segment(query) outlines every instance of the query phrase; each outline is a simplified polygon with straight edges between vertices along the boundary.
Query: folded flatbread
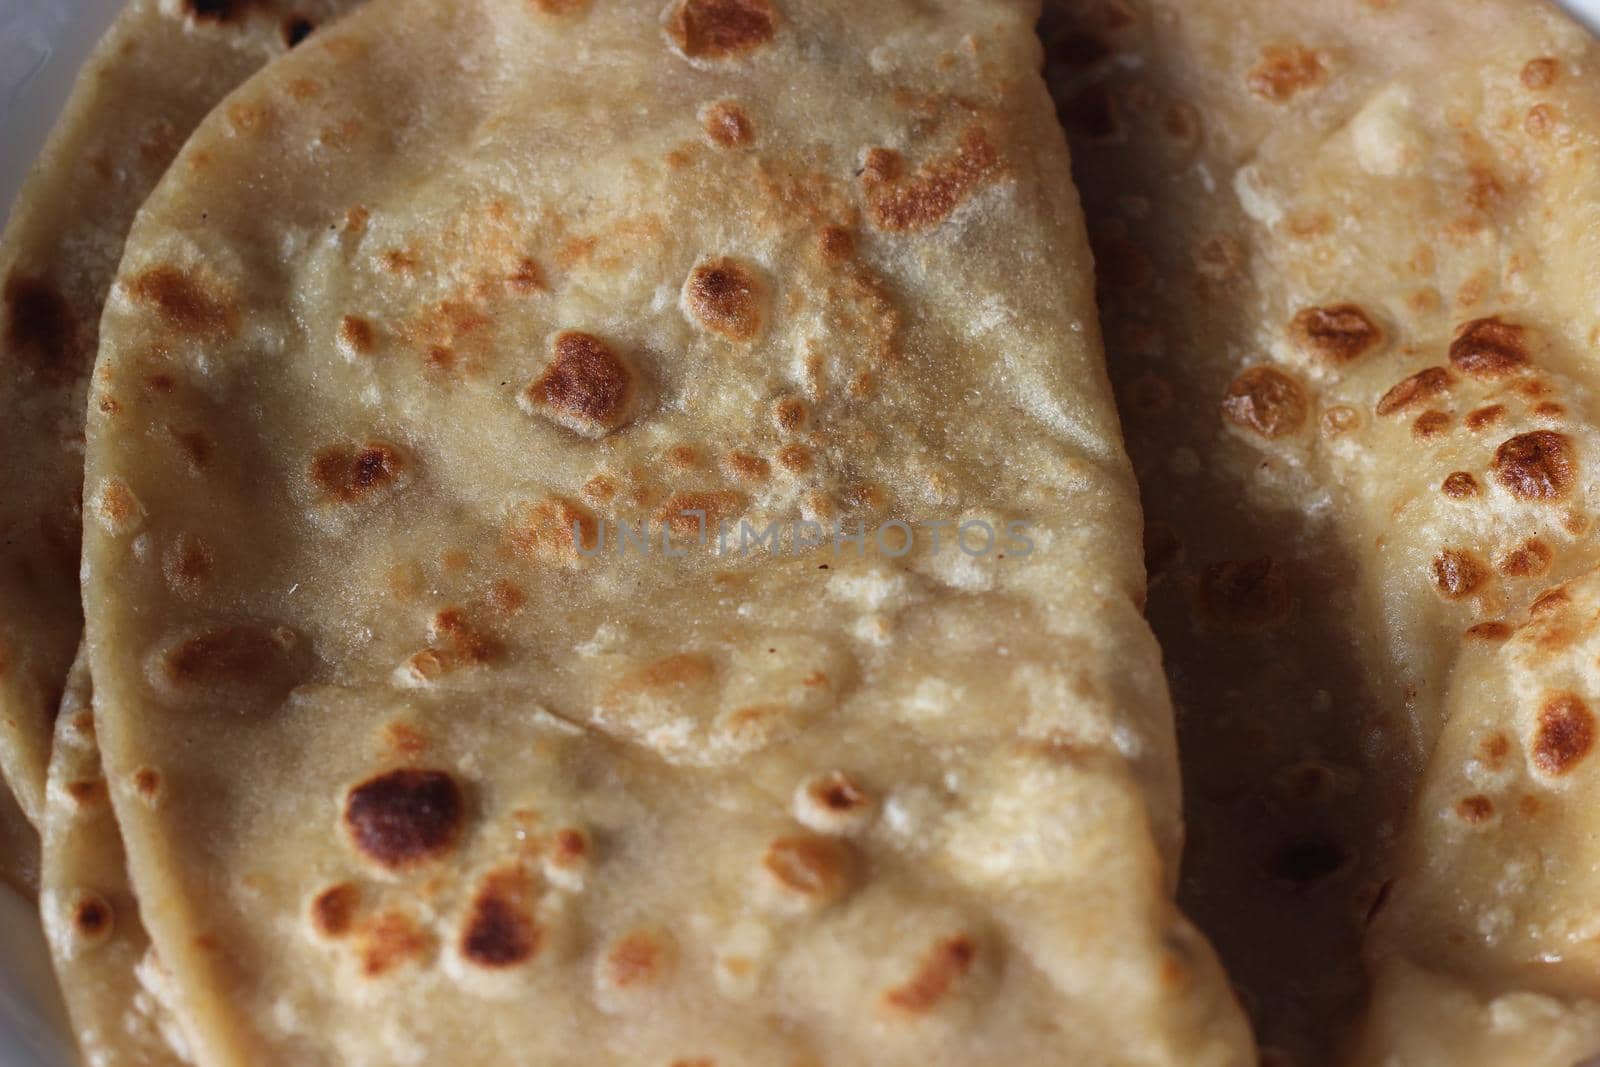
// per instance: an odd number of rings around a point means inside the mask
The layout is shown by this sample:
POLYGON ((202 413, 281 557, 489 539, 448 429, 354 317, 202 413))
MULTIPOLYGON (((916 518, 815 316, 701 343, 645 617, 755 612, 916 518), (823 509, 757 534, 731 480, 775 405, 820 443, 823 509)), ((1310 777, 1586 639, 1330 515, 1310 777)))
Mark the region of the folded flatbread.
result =
POLYGON ((1050 36, 1050 76, 1072 137, 1097 252, 1110 357, 1152 523, 1153 621, 1171 657, 1197 845, 1184 893, 1256 1008, 1264 1044, 1303 1063, 1339 1059, 1363 1006, 1359 945, 1374 977, 1357 1063, 1569 1065, 1600 1051, 1592 908, 1597 868, 1586 784, 1600 769, 1590 750, 1599 691, 1593 633, 1599 455, 1592 351, 1600 332, 1591 283, 1600 264, 1595 44, 1546 3, 1325 3, 1063 4, 1050 36))
POLYGON ((85 600, 101 749, 144 916, 201 1063, 883 1064, 1247 1064, 1254 1053, 1215 961, 1169 901, 1181 833, 1170 714, 1142 602, 1137 503, 1101 364, 1086 247, 1026 2, 682 0, 669 4, 391 0, 323 32, 244 86, 199 128, 141 213, 108 303, 89 414, 85 600), (651 551, 619 542, 619 521, 648 531, 651 551))
POLYGON ((101 311, 133 215, 194 126, 231 87, 352 4, 351 0, 130 0, 79 75, 61 118, 13 206, 0 243, 0 539, 0 770, 32 823, 40 825, 53 719, 82 629, 78 582, 84 407, 101 311))

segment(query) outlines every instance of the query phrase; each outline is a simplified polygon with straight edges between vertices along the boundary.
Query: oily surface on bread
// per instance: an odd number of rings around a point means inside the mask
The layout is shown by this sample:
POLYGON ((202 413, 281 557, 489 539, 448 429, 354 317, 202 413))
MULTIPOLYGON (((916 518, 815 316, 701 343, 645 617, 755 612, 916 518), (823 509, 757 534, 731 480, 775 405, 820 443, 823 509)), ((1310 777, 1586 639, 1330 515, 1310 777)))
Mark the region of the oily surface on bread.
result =
POLYGON ((88 61, 44 150, 14 204, 0 242, 0 638, 0 770, 33 825, 40 825, 54 716, 82 629, 78 576, 85 397, 101 311, 133 215, 195 125, 226 92, 267 61, 352 4, 345 0, 130 0, 88 61))
POLYGON ((1597 339, 1594 44, 1546 4, 1349 3, 1062 4, 1048 41, 1050 77, 1070 133, 1096 251, 1109 356, 1150 521, 1152 617, 1173 674, 1193 842, 1182 896, 1228 961, 1270 1052, 1294 1062, 1569 1064, 1600 1049, 1588 922, 1595 854, 1585 800, 1595 683, 1587 633, 1599 456, 1591 357, 1597 339))
POLYGON ((634 3, 391 0, 317 36, 236 93, 199 129, 140 215, 108 304, 90 408, 85 579, 97 730, 141 905, 202 1063, 404 1064, 423 1061, 734 1065, 1044 1062, 1246 1064, 1247 1035, 1213 959, 1170 903, 1180 831, 1170 713, 1141 602, 1137 504, 1101 363, 1088 262, 1064 147, 1037 71, 1036 4, 735 0, 634 3), (716 554, 695 540, 699 514, 710 523, 957 521, 1028 532, 976 556, 920 525, 908 553, 896 528, 869 546, 716 554), (617 521, 650 524, 652 553, 618 546, 617 521))

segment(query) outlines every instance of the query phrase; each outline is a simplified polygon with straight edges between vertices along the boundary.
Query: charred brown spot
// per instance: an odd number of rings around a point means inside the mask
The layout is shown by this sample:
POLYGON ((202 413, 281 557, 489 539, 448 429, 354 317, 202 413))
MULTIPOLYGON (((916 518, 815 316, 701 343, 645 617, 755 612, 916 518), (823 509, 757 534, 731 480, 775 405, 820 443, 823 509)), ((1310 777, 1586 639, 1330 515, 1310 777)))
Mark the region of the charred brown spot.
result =
POLYGON ((1557 122, 1556 114, 1549 104, 1540 103, 1530 108, 1524 118, 1523 129, 1530 137, 1541 140, 1546 139, 1555 127, 1557 122))
POLYGON ((770 844, 762 859, 762 867, 780 889, 812 903, 820 903, 835 899, 846 889, 850 874, 851 857, 846 845, 833 839, 814 835, 795 835, 777 839, 770 844))
POLYGON ((1492 404, 1469 412, 1465 419, 1465 424, 1469 430, 1476 432, 1491 426, 1502 419, 1506 410, 1504 406, 1499 404, 1492 404))
POLYGON ((428 952, 431 943, 426 933, 413 918, 401 911, 389 910, 379 914, 359 930, 359 957, 361 973, 368 978, 381 977, 408 962, 419 960, 428 952))
POLYGON ((679 444, 668 449, 666 457, 669 464, 681 470, 688 470, 700 466, 701 457, 699 449, 693 445, 685 444, 679 444))
POLYGON ((323 890, 312 899, 310 907, 310 916, 313 927, 320 936, 332 939, 341 938, 351 930, 360 904, 360 888, 353 883, 339 883, 323 890))
POLYGON ((1388 416, 1447 393, 1454 382, 1454 377, 1445 367, 1428 367, 1402 380, 1387 391, 1377 403, 1375 411, 1380 416, 1388 416))
POLYGON ((67 793, 79 807, 86 807, 97 803, 105 797, 106 789, 104 781, 100 779, 76 780, 65 783, 64 788, 67 793))
POLYGON ((414 725, 403 720, 397 720, 386 724, 381 731, 381 737, 386 746, 397 756, 403 759, 413 759, 425 753, 429 747, 429 741, 426 735, 414 725))
POLYGON ((1568 605, 1570 601, 1570 597, 1564 588, 1557 587, 1542 594, 1531 603, 1528 610, 1530 616, 1540 616, 1560 609, 1568 605))
POLYGON ((998 179, 1005 170, 1003 161, 986 130, 976 124, 963 130, 956 151, 928 161, 911 176, 905 176, 899 155, 882 148, 870 151, 861 177, 872 222, 881 230, 904 233, 923 231, 936 227, 981 188, 998 179))
POLYGON ((782 447, 777 454, 778 463, 786 470, 796 473, 806 473, 814 468, 814 458, 810 449, 803 445, 797 444, 790 444, 782 447))
POLYGON ((773 409, 773 418, 779 429, 788 433, 797 432, 804 429, 808 420, 808 410, 806 404, 798 398, 789 397, 776 400, 773 409))
POLYGON ((377 776, 350 789, 345 803, 344 822, 358 850, 379 864, 390 869, 405 869, 439 856, 452 848, 461 832, 465 806, 460 787, 449 773, 436 770, 399 769, 377 776))
POLYGON ((507 580, 499 580, 492 584, 485 597, 486 601, 492 610, 502 616, 516 615, 526 604, 527 596, 523 589, 515 583, 507 580))
POLYGON ((667 22, 667 31, 684 55, 692 58, 723 59, 748 53, 771 41, 776 33, 778 14, 770 0, 682 0, 667 22))
POLYGON ((523 295, 528 295, 548 291, 548 285, 543 269, 537 260, 525 256, 519 258, 511 271, 506 278, 506 284, 513 292, 523 295))
POLYGON ((834 772, 810 784, 808 791, 814 802, 831 812, 838 814, 852 813, 870 804, 871 798, 863 789, 841 772, 834 772))
POLYGON ((1449 348, 1449 361, 1456 369, 1469 376, 1485 380, 1497 379, 1519 371, 1528 366, 1529 358, 1525 327, 1505 322, 1497 316, 1470 321, 1461 327, 1449 348))
POLYGON ((1458 471, 1452 473, 1445 478, 1441 486, 1441 491, 1451 499, 1460 500, 1470 499, 1479 493, 1480 487, 1476 479, 1469 472, 1458 471))
POLYGON ((1434 559, 1432 566, 1433 577, 1438 592, 1447 599, 1455 600, 1470 596, 1481 588, 1488 577, 1488 568, 1474 553, 1447 548, 1434 559))
POLYGON ((168 650, 161 658, 161 671, 166 681, 176 688, 198 690, 221 683, 255 683, 277 675, 286 665, 289 650, 286 646, 285 635, 254 625, 231 625, 214 628, 186 639, 168 650))
POLYGON ((738 515, 746 507, 747 499, 744 494, 729 490, 712 490, 674 494, 660 507, 654 517, 657 523, 666 525, 673 533, 681 535, 699 534, 703 520, 706 537, 715 537, 718 522, 738 515))
POLYGON ((818 248, 823 260, 830 264, 840 264, 852 258, 855 253, 855 240, 850 230, 838 225, 831 225, 823 228, 818 235, 818 248))
POLYGON ((73 908, 72 921, 74 931, 79 938, 87 942, 99 942, 108 938, 114 926, 115 914, 109 902, 97 894, 85 893, 79 896, 73 908))
POLYGON ((1360 422, 1361 416, 1357 410, 1347 405, 1333 405, 1325 410, 1322 419, 1323 432, 1329 436, 1338 436, 1353 430, 1360 422))
POLYGON ((751 453, 740 451, 732 451, 725 456, 722 465, 731 478, 746 481, 761 481, 770 474, 770 465, 768 461, 751 453))
POLYGON ((1445 434, 1449 429, 1452 423, 1452 418, 1448 413, 1438 410, 1429 410, 1418 416, 1412 424, 1412 432, 1414 437, 1419 440, 1429 440, 1445 434))
POLYGON ((346 351, 353 355, 370 355, 375 349, 375 331, 370 321, 362 317, 351 315, 347 315, 342 318, 339 330, 339 341, 346 351))
POLYGON ((1562 499, 1570 493, 1576 479, 1576 464, 1569 439, 1562 433, 1546 430, 1539 430, 1515 436, 1499 446, 1494 459, 1494 473, 1500 484, 1515 496, 1523 499, 1552 501, 1562 499))
POLYGON ((609 949, 604 960, 605 975, 612 985, 619 989, 631 989, 651 985, 661 978, 669 962, 668 946, 660 935, 648 930, 636 930, 618 939, 609 949))
POLYGON ((594 476, 587 480, 580 490, 585 500, 592 504, 599 505, 608 503, 615 498, 617 491, 617 485, 613 479, 602 474, 594 476))
POLYGON ((1526 62, 1520 73, 1520 80, 1523 86, 1531 90, 1546 89, 1556 81, 1559 73, 1559 61, 1550 57, 1540 57, 1526 62))
POLYGON ((1292 602, 1287 577, 1282 566, 1269 556, 1243 561, 1226 561, 1208 566, 1201 573, 1198 591, 1199 606, 1208 619, 1239 628, 1252 629, 1277 625, 1288 617, 1292 602))
POLYGON ((762 323, 763 286, 751 269, 731 258, 721 257, 695 266, 684 287, 684 304, 695 320, 705 328, 736 341, 749 341, 759 333, 762 323))
POLYGON ((1475 794, 1463 798, 1455 805, 1455 812, 1461 820, 1470 824, 1480 824, 1491 818, 1494 813, 1494 805, 1490 798, 1481 794, 1475 794))
POLYGON ((1263 49, 1258 64, 1247 74, 1246 83, 1249 89, 1258 96, 1275 103, 1286 102, 1299 92, 1318 85, 1325 79, 1326 73, 1317 51, 1298 45, 1273 45, 1263 49))
POLYGON ((311 479, 325 499, 347 503, 354 502, 396 485, 405 474, 406 462, 398 447, 382 441, 371 441, 358 448, 341 445, 330 446, 319 451, 313 459, 310 468, 311 479))
POLYGON ((539 952, 543 934, 531 908, 534 888, 531 878, 524 872, 513 868, 492 873, 486 877, 471 903, 469 917, 460 939, 460 953, 467 961, 489 969, 502 969, 528 962, 539 952))
POLYGON ((6 316, 5 349, 36 374, 50 381, 60 381, 74 374, 79 360, 76 350, 76 330, 70 306, 57 288, 45 279, 11 273, 6 280, 3 293, 6 316))
POLYGON ((1567 411, 1564 405, 1551 401, 1544 401, 1533 407, 1532 413, 1539 418, 1558 422, 1566 417, 1567 411))
POLYGON ((915 973, 904 983, 889 990, 884 994, 883 1003, 888 1008, 911 1015, 925 1014, 935 1008, 951 994, 957 982, 971 970, 977 960, 978 946, 972 938, 962 933, 939 942, 923 959, 915 973))
POLYGON ((473 622, 460 607, 447 607, 437 613, 431 622, 430 629, 435 645, 434 652, 441 655, 450 666, 480 665, 492 662, 499 658, 503 651, 501 644, 473 622))
POLYGON ((1244 370, 1230 385, 1222 401, 1222 412, 1232 423, 1270 440, 1292 435, 1300 430, 1306 422, 1310 405, 1304 389, 1295 379, 1271 366, 1260 365, 1244 370))
POLYGON ((162 778, 159 772, 152 768, 145 767, 136 771, 133 778, 135 790, 146 800, 150 801, 157 797, 161 789, 162 778))
POLYGON ((727 100, 717 102, 706 109, 702 117, 703 126, 707 136, 718 147, 729 149, 747 146, 754 140, 754 126, 746 111, 736 101, 727 100))
POLYGON ((167 324, 181 332, 195 334, 228 335, 236 328, 237 313, 233 306, 220 297, 210 292, 193 276, 175 267, 164 265, 148 269, 129 281, 129 291, 134 300, 154 308, 167 324))
POLYGON ((539 502, 525 504, 515 509, 508 537, 511 547, 520 554, 535 559, 570 561, 576 558, 578 551, 596 549, 601 531, 599 522, 593 515, 572 501, 559 497, 552 497, 539 502))
POLYGON ((1509 577, 1524 578, 1542 575, 1549 569, 1554 557, 1554 550, 1541 540, 1535 538, 1528 540, 1502 557, 1498 564, 1500 572, 1509 577))
POLYGON ((1594 717, 1588 706, 1581 698, 1571 693, 1558 693, 1547 698, 1540 710, 1531 753, 1533 763, 1538 770, 1549 776, 1559 776, 1568 773, 1589 753, 1594 741, 1594 717))
POLYGON ((586 861, 592 849, 588 836, 583 831, 569 827, 558 830, 552 837, 551 861, 557 868, 570 868, 579 866, 586 861))
POLYGON ((202 588, 211 578, 214 565, 214 557, 209 547, 198 539, 188 535, 180 535, 163 555, 163 573, 169 588, 182 595, 190 595, 202 588))
POLYGON ((1303 351, 1333 364, 1349 363, 1379 345, 1384 337, 1382 331, 1358 305, 1347 303, 1323 307, 1308 307, 1297 313, 1289 324, 1291 337, 1303 351))
POLYGON ((1503 763, 1510 750, 1510 741, 1505 734, 1497 732, 1483 739, 1479 748, 1480 759, 1491 769, 1498 769, 1503 763))
POLYGON ((582 435, 599 438, 625 423, 634 390, 634 375, 612 347, 596 336, 578 331, 567 331, 558 335, 553 344, 553 360, 543 375, 531 384, 524 393, 524 405, 582 435))

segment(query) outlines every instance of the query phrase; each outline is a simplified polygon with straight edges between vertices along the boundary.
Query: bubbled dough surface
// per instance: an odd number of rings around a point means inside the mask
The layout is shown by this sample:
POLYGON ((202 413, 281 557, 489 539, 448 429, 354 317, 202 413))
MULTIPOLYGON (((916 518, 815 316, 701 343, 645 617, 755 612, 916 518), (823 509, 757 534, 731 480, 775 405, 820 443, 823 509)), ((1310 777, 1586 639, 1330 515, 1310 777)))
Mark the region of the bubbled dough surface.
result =
POLYGON ((1582 815, 1550 805, 1588 766, 1581 754, 1569 776, 1537 772, 1541 707, 1562 691, 1592 702, 1591 683, 1515 651, 1541 594, 1592 571, 1598 463, 1590 358, 1595 341, 1595 45, 1546 4, 1348 3, 1314 5, 1067 5, 1050 72, 1071 131, 1100 265, 1108 346, 1159 557, 1170 565, 1152 593, 1151 617, 1172 664, 1196 845, 1184 894, 1256 1007, 1264 1042, 1312 1063, 1337 1058, 1362 1003, 1362 945, 1378 977, 1364 1055, 1376 1062, 1524 1062, 1566 1063, 1564 1050, 1595 1051, 1594 1005, 1563 1000, 1584 993, 1582 939, 1552 913, 1593 881, 1582 815), (1475 784, 1471 748, 1490 723, 1507 736, 1511 778, 1475 784), (1419 1032, 1460 1034, 1460 1055, 1418 1053, 1419 1032), (1489 685, 1479 664, 1492 657, 1505 678, 1489 685), (1450 1020, 1420 1031, 1415 1015, 1450 1020), (1518 808, 1523 783, 1538 803, 1518 808), (1533 996, 1529 1013, 1505 1000, 1533 996))
POLYGON ((1133 1064, 1246 1062, 1247 1042, 1223 980, 1168 898, 1180 833, 1170 715, 1138 604, 1137 507, 1100 361, 1079 218, 1042 86, 1030 4, 697 3, 662 14, 654 4, 397 2, 318 37, 236 94, 204 124, 141 214, 109 304, 91 408, 87 604, 104 757, 149 926, 206 1062, 409 1063, 432 1054, 559 1063, 964 1063, 1001 1057, 1133 1064), (905 559, 579 558, 571 524, 669 515, 686 502, 737 519, 979 517, 1035 523, 1032 556, 976 563, 922 543, 905 559), (797 788, 837 771, 872 798, 859 822, 793 806, 797 788))

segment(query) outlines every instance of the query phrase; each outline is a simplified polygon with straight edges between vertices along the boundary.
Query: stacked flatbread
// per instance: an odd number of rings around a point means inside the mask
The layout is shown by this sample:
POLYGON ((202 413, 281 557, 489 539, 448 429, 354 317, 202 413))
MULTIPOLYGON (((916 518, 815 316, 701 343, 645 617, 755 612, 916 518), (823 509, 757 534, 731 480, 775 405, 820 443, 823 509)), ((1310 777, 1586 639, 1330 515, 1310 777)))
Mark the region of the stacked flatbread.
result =
MULTIPOLYGON (((42 911, 81 1042, 92 1063, 539 1064, 1248 1064, 1255 1052, 1213 957, 1169 901, 1182 834, 1170 711, 1142 608, 1138 507, 1102 371, 1082 228, 1025 1, 674 0, 670 3, 388 0, 296 47, 211 112, 221 94, 337 9, 133 5, 92 64, 0 246, 6 305, 0 600, 0 765, 44 838, 42 911), (83 572, 89 643, 77 666, 76 497, 89 411, 83 572)), ((1042 26, 1058 113, 1076 143, 1117 390, 1146 504, 1151 603, 1178 706, 1192 834, 1182 890, 1252 1007, 1266 1063, 1570 1065, 1600 1053, 1588 788, 1600 695, 1594 408, 1596 45, 1551 9, 1514 0, 1153 5, 1059 0, 1042 26)), ((0 808, 5 877, 32 888, 25 820, 0 808)))
MULTIPOLYGON (((1039 67, 1031 4, 685 0, 669 5, 391 0, 313 36, 203 121, 139 216, 106 308, 90 411, 84 572, 95 716, 81 674, 57 727, 46 823, 46 917, 85 1043, 106 1062, 319 1063, 485 1062, 707 1064, 1067 1062, 1247 1064, 1250 1041, 1212 957, 1169 901, 1181 835, 1170 714, 1139 604, 1138 509, 1101 366, 1081 224, 1039 67), (797 521, 769 547, 718 553, 695 534, 797 521), (619 547, 622 522, 670 537, 686 556, 619 547), (94 773, 101 757, 132 870, 127 884, 94 773)), ((83 316, 20 318, 77 340, 83 316)), ((65 670, 70 620, 48 663, 65 670)))
MULTIPOLYGON (((193 127, 230 90, 269 59, 281 54, 353 3, 340 0, 233 3, 167 3, 133 0, 115 21, 80 75, 60 121, 13 207, 0 247, 0 508, 0 772, 10 789, 0 788, 0 879, 31 897, 40 889, 39 833, 52 823, 56 840, 45 877, 44 910, 62 912, 87 894, 121 897, 123 917, 116 930, 90 931, 90 945, 112 935, 120 943, 142 945, 142 934, 120 871, 120 848, 99 774, 86 705, 81 732, 91 747, 68 752, 60 788, 47 798, 46 773, 56 712, 82 629, 78 575, 79 511, 86 395, 101 311, 133 216, 193 127)), ((142 960, 142 950, 78 952, 70 925, 51 926, 52 942, 80 1041, 95 1063, 162 1063, 153 1053, 137 1057, 96 1035, 102 1030, 137 1032, 153 982, 134 985, 135 972, 121 956, 142 960), (108 992, 126 1001, 114 1012, 104 1002, 108 992)))
POLYGON ((14 205, 0 245, 0 360, 6 368, 0 390, 0 530, 0 769, 31 823, 40 825, 52 722, 82 630, 78 578, 84 408, 88 375, 97 346, 97 322, 133 216, 191 130, 222 96, 252 72, 352 3, 346 0, 274 0, 267 2, 133 0, 114 23, 81 74, 62 117, 14 205))
POLYGON ((1152 620, 1172 661, 1195 842, 1184 893, 1254 1006, 1264 1042, 1298 1062, 1338 1061, 1365 1000, 1359 952, 1376 976, 1354 1063, 1568 1065, 1600 1052, 1595 960, 1594 741, 1597 463, 1594 347, 1600 335, 1593 285, 1600 263, 1597 51, 1589 37, 1544 3, 1262 3, 1065 3, 1050 28, 1051 78, 1072 138, 1098 256, 1108 347, 1151 522, 1152 620))

